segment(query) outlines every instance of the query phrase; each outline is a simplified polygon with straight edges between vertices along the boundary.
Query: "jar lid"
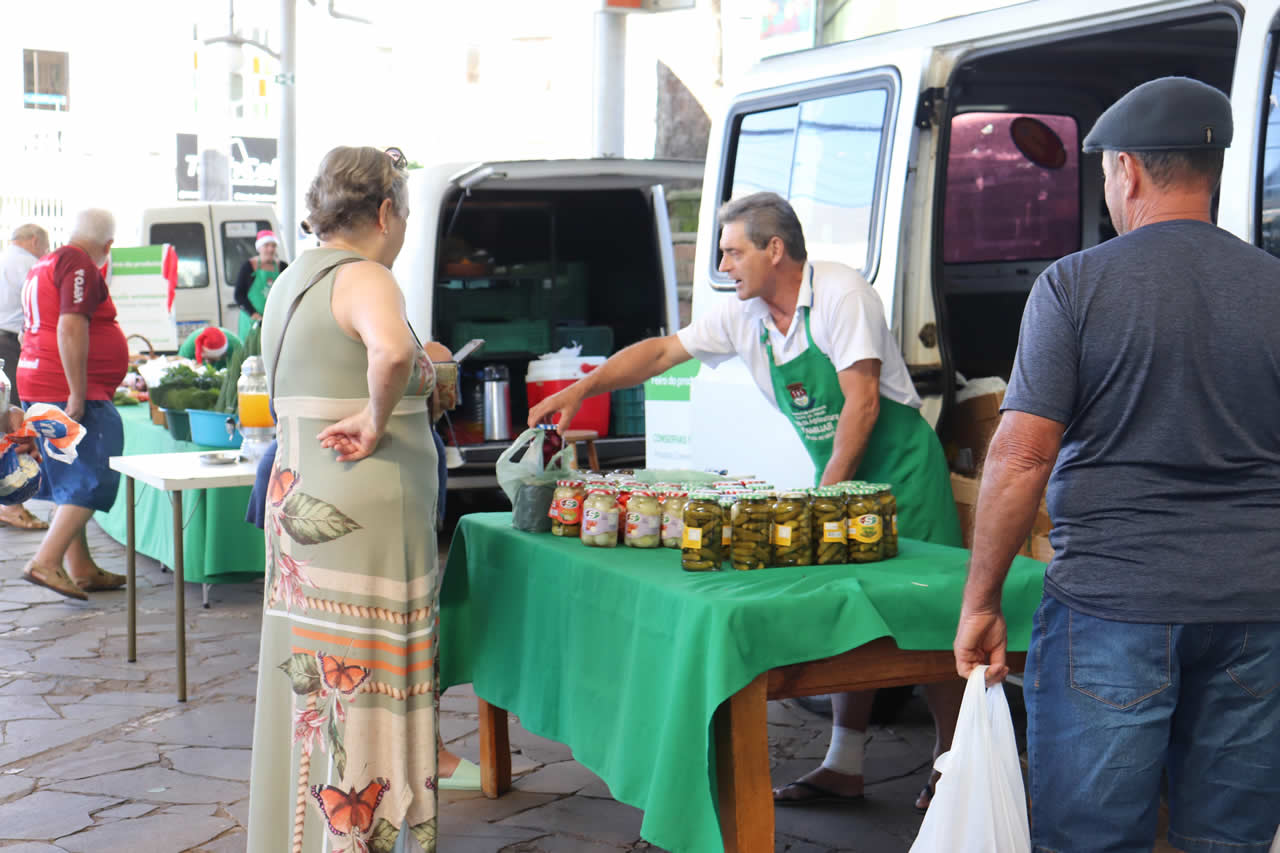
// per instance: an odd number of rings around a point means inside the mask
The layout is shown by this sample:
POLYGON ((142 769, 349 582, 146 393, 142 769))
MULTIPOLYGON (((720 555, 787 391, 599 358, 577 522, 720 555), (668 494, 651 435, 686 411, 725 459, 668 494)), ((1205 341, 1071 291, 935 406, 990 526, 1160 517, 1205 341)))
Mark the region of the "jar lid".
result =
POLYGON ((780 497, 785 500, 801 500, 806 499, 810 496, 808 490, 800 489, 793 489, 781 492, 780 497))
POLYGON ((557 480, 557 486, 567 488, 579 488, 583 487, 584 483, 582 480, 571 479, 557 480))
POLYGON ((773 496, 771 492, 761 491, 757 490, 738 495, 737 499, 742 501, 753 502, 762 502, 771 499, 773 496))
POLYGON ((241 367, 241 375, 265 374, 265 366, 262 357, 258 355, 246 357, 243 361, 241 367))
POLYGON ((640 489, 632 492, 632 498, 656 498, 658 494, 654 491, 646 489, 640 489))
POLYGON ((714 502, 718 501, 719 496, 714 490, 704 489, 699 489, 690 492, 690 500, 701 501, 710 501, 714 502))
POLYGON ((678 488, 673 488, 665 491, 664 497, 671 498, 671 497, 680 498, 688 497, 690 493, 686 490, 678 488))
POLYGON ((879 492, 892 491, 892 485, 887 483, 870 483, 869 486, 879 492))
POLYGON ((588 490, 588 495, 603 495, 613 497, 617 495, 617 491, 614 489, 606 487, 595 487, 588 490))

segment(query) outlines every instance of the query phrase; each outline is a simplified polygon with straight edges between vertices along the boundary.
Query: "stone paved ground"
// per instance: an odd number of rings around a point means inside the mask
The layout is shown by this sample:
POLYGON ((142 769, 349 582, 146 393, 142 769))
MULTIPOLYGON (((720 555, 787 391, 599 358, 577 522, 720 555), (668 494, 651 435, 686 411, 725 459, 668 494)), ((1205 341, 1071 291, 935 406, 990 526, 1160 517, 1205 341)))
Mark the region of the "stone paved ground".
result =
MULTIPOLYGON (((5 853, 124 853, 240 853, 244 850, 254 693, 261 604, 261 584, 216 586, 212 591, 212 609, 201 610, 198 584, 186 589, 189 702, 175 703, 172 576, 151 559, 139 558, 138 662, 125 663, 125 593, 97 593, 88 604, 67 601, 19 578, 41 534, 0 527, 0 849, 5 853)), ((640 839, 641 812, 613 800, 603 781, 574 761, 569 748, 525 732, 513 718, 511 733, 516 790, 494 802, 476 794, 443 793, 440 850, 446 853, 593 853, 655 849, 640 839)), ((779 809, 777 850, 799 852, 904 853, 920 823, 910 804, 922 785, 932 743, 931 727, 921 704, 913 702, 892 728, 875 728, 868 754, 868 799, 854 809, 779 809)), ((771 703, 769 715, 775 782, 788 781, 813 766, 826 751, 826 721, 790 703, 771 703)), ((456 687, 441 697, 441 729, 452 749, 474 760, 478 755, 475 695, 456 687)), ((104 567, 123 573, 124 549, 91 524, 90 545, 104 567)))

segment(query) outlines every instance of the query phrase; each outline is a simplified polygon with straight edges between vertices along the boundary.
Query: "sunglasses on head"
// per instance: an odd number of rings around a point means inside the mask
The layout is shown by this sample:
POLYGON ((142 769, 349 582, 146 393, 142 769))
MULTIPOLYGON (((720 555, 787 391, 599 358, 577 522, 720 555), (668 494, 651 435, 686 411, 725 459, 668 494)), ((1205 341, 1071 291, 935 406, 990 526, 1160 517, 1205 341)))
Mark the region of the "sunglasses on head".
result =
POLYGON ((390 157, 393 165, 397 169, 405 169, 408 164, 407 158, 401 149, 393 146, 385 149, 385 153, 390 157))

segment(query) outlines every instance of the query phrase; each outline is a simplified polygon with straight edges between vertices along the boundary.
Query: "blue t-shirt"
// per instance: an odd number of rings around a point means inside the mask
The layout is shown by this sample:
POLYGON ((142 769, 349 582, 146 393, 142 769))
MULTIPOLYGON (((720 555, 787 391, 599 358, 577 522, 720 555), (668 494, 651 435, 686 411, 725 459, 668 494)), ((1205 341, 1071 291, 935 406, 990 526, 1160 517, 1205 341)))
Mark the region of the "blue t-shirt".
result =
POLYGON ((1280 261, 1207 222, 1180 220, 1147 226, 1056 262, 1036 281, 1025 307, 1015 365, 1002 408, 1035 414, 1065 424, 1063 444, 1046 493, 1055 555, 1046 578, 1046 592, 1070 606, 1097 617, 1136 622, 1280 621, 1280 287, 1280 261))

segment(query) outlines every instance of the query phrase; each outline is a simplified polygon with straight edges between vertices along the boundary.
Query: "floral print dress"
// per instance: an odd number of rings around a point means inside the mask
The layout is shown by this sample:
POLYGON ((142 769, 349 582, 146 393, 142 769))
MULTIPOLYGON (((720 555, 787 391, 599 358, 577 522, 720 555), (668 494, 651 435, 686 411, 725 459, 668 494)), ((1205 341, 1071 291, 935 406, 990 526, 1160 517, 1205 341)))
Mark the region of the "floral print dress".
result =
MULTIPOLYGON (((268 493, 266 537, 267 569, 252 760, 248 853, 392 853, 403 825, 427 853, 436 848, 436 661, 438 566, 435 528, 437 459, 426 406, 433 373, 421 351, 405 394, 389 420, 387 434, 372 455, 354 463, 341 463, 314 438, 324 427, 361 409, 367 402, 367 351, 341 331, 329 310, 334 275, 330 273, 300 300, 284 340, 274 391, 279 447, 268 493)), ((272 287, 263 323, 263 351, 270 374, 285 314, 296 293, 320 270, 350 253, 322 248, 304 254, 272 287)))

